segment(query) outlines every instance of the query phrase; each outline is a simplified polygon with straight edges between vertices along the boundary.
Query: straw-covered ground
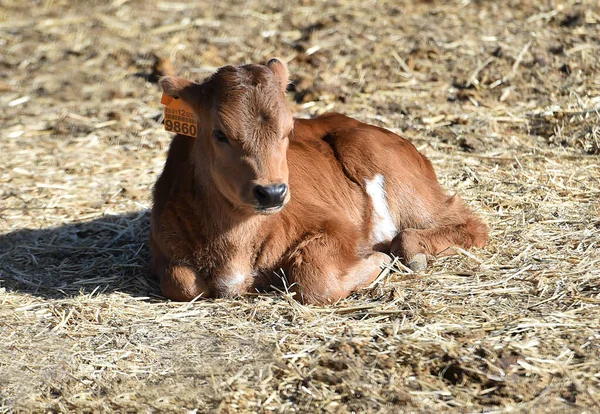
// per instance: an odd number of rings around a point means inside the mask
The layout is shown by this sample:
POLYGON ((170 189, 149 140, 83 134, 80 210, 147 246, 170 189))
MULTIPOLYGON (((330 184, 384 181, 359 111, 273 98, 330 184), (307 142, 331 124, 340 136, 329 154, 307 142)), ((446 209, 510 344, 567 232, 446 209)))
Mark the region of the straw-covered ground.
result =
POLYGON ((256 0, 211 2, 118 0, 110 2, 32 1, 0 0, 0 411, 62 411, 333 412, 474 411, 507 412, 599 412, 600 406, 600 10, 596 1, 406 1, 402 2, 304 1, 299 3, 256 0), (398 267, 383 276, 377 284, 329 307, 303 307, 284 293, 182 304, 166 302, 148 275, 148 215, 151 187, 161 170, 170 138, 159 123, 161 108, 156 79, 170 64, 178 74, 201 80, 219 65, 265 61, 275 55, 287 60, 292 76, 290 103, 300 117, 336 110, 404 134, 432 159, 445 187, 460 194, 491 226, 491 239, 486 248, 435 261, 427 271, 415 275, 398 267))

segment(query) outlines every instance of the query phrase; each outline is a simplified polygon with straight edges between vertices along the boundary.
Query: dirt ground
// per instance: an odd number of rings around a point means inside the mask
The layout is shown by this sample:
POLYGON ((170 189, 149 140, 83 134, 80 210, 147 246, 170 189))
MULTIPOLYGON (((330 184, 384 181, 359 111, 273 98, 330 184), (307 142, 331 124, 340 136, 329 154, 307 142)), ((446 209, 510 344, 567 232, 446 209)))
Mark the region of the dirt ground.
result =
POLYGON ((600 8, 596 1, 400 1, 364 2, 343 0, 287 2, 265 1, 33 1, 0 0, 0 412, 340 412, 600 412, 600 8), (405 135, 432 160, 445 187, 460 194, 491 226, 491 239, 486 248, 435 261, 428 270, 417 274, 396 267, 375 285, 329 307, 302 307, 285 293, 182 304, 166 302, 148 275, 148 214, 151 188, 162 168, 170 138, 160 125, 161 104, 156 79, 171 64, 179 75, 201 80, 221 65, 268 61, 274 55, 288 62, 293 79, 288 98, 297 116, 310 117, 333 109, 405 135))

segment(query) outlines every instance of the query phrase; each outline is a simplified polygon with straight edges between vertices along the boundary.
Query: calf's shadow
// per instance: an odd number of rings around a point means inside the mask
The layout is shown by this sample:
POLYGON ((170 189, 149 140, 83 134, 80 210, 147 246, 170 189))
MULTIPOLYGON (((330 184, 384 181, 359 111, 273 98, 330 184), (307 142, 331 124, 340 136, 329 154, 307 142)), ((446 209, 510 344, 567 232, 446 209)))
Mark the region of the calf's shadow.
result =
POLYGON ((134 296, 152 296, 161 294, 157 283, 150 278, 148 238, 149 234, 149 210, 126 214, 106 216, 92 221, 72 224, 42 230, 24 229, 0 235, 0 287, 45 298, 60 298, 71 297, 79 294, 121 292, 134 296))

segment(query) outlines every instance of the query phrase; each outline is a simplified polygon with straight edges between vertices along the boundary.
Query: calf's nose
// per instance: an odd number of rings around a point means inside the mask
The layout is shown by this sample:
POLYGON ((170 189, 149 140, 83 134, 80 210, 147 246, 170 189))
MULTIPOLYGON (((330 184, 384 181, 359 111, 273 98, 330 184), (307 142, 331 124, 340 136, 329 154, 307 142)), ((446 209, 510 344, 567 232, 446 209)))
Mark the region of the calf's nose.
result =
POLYGON ((284 202, 289 187, 285 184, 275 184, 273 185, 263 186, 259 185, 255 186, 253 191, 256 199, 260 207, 266 208, 277 207, 281 206, 284 202))

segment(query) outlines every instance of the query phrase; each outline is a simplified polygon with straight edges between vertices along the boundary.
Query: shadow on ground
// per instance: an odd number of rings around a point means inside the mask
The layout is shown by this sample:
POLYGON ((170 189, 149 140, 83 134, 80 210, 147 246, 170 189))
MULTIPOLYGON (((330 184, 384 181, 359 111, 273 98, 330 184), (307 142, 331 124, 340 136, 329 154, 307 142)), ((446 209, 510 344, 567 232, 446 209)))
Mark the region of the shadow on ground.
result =
POLYGON ((81 293, 107 293, 117 291, 136 296, 159 295, 158 285, 150 278, 148 263, 149 259, 148 237, 149 231, 149 210, 126 214, 107 216, 96 220, 40 230, 24 229, 0 235, 0 286, 15 291, 51 298, 62 298, 77 295, 81 293))

